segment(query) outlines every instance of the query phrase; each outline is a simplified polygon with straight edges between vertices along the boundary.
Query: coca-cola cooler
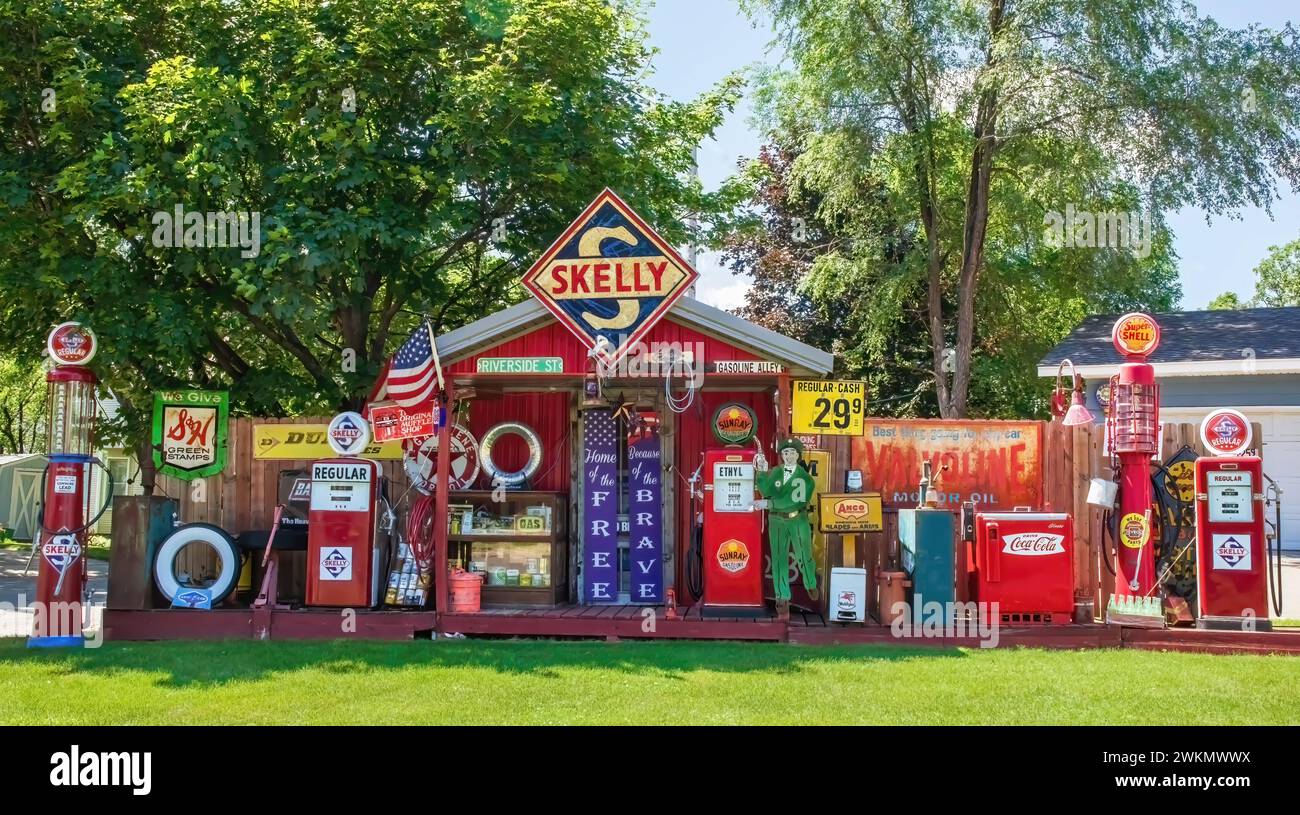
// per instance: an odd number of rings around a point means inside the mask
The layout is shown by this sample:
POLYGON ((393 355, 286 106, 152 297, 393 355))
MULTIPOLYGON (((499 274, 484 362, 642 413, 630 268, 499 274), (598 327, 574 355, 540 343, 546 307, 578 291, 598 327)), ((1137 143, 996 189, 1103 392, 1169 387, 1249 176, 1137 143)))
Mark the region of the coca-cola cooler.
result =
POLYGON ((1073 524, 1070 514, 1042 512, 975 513, 974 550, 970 559, 972 599, 980 603, 981 618, 987 623, 991 609, 988 604, 997 602, 1001 624, 1068 624, 1073 612, 1073 524))

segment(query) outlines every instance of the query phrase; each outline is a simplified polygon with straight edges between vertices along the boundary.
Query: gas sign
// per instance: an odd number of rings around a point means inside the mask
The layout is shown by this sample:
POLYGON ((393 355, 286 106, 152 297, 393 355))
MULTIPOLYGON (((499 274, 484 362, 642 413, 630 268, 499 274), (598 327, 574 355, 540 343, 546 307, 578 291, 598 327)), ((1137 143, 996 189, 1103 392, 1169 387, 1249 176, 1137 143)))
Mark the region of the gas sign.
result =
POLYGON ((991 421, 895 420, 872 419, 865 424, 864 435, 851 441, 851 468, 865 470, 869 485, 881 492, 886 508, 916 507, 923 460, 931 461, 940 505, 955 507, 966 501, 976 502, 981 510, 1042 506, 1041 425, 1035 422, 991 421))
POLYGON ((47 338, 47 351, 50 357, 56 364, 81 366, 89 363, 93 358, 97 350, 97 341, 93 331, 77 322, 66 322, 54 327, 47 338))
POLYGON ((358 456, 365 450, 370 440, 370 428, 366 420, 358 412, 346 411, 335 416, 327 427, 326 440, 330 447, 338 454, 344 456, 358 456))
POLYGON ((863 381, 836 381, 798 380, 793 382, 792 395, 792 432, 798 434, 811 434, 861 436, 863 432, 866 403, 866 387, 863 381))
POLYGON ((754 438, 757 428, 757 418, 755 413, 748 405, 732 402, 721 405, 714 413, 711 424, 712 432, 718 441, 727 445, 744 445, 754 438))
POLYGON ((819 496, 819 522, 821 531, 839 533, 875 532, 883 530, 883 520, 882 499, 880 493, 862 493, 860 494, 823 494, 819 496))
POLYGON ((1207 449, 1215 456, 1235 456, 1243 454, 1251 445, 1253 438, 1253 433, 1249 420, 1239 411, 1228 409, 1214 410, 1204 418, 1199 428, 1200 439, 1207 449))
POLYGON ((639 342, 696 280, 699 273, 612 191, 606 188, 524 274, 523 285, 572 333, 605 364, 614 364, 634 343, 639 342))
POLYGON ((1143 313, 1135 312, 1124 315, 1117 320, 1112 329, 1112 342, 1122 356, 1145 358, 1156 350, 1160 342, 1160 328, 1153 318, 1143 313))

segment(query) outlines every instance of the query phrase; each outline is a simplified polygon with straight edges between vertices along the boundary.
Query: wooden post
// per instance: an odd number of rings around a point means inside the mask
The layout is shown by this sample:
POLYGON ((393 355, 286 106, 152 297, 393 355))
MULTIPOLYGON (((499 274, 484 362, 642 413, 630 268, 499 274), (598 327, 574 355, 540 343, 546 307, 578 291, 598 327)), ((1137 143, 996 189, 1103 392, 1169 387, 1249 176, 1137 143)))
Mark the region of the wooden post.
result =
POLYGON ((444 422, 439 432, 439 445, 437 455, 437 479, 435 485, 435 505, 433 522, 435 527, 435 628, 442 634, 442 617, 448 610, 448 540, 449 534, 448 513, 450 482, 450 429, 452 422, 452 410, 455 396, 453 383, 449 377, 445 383, 444 422))
POLYGON ((782 372, 777 379, 777 425, 775 435, 776 443, 779 443, 780 439, 790 435, 791 420, 790 415, 791 377, 788 372, 782 372))

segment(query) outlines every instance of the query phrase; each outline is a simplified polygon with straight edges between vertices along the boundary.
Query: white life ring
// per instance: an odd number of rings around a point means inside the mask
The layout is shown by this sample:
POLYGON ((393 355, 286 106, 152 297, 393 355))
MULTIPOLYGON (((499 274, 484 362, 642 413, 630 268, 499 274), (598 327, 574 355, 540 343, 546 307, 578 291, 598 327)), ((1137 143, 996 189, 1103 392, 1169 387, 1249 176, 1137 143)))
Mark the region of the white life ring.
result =
POLYGON ((543 447, 540 437, 530 426, 520 422, 502 422, 489 429, 480 443, 480 455, 482 468, 492 482, 509 487, 522 485, 535 474, 540 467, 543 453, 543 447), (512 434, 520 436, 528 446, 529 458, 522 469, 512 472, 502 472, 495 463, 492 456, 494 444, 503 436, 512 434))
POLYGON ((219 527, 205 523, 190 523, 178 527, 165 539, 156 552, 153 567, 154 579, 158 588, 169 601, 174 600, 177 594, 189 587, 181 584, 176 577, 175 562, 183 549, 190 543, 206 544, 217 553, 219 560, 217 579, 207 589, 214 607, 228 596, 237 584, 241 566, 239 550, 230 535, 219 527))

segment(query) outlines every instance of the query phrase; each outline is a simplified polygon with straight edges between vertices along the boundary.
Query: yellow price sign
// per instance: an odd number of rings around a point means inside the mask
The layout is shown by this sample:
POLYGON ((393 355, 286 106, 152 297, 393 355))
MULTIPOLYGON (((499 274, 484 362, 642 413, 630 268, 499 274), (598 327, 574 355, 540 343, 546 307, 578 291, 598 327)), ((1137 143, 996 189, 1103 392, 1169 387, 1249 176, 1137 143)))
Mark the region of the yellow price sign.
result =
POLYGON ((863 434, 866 409, 866 387, 863 381, 841 381, 797 380, 792 383, 792 432, 796 434, 810 434, 859 436, 863 434))

